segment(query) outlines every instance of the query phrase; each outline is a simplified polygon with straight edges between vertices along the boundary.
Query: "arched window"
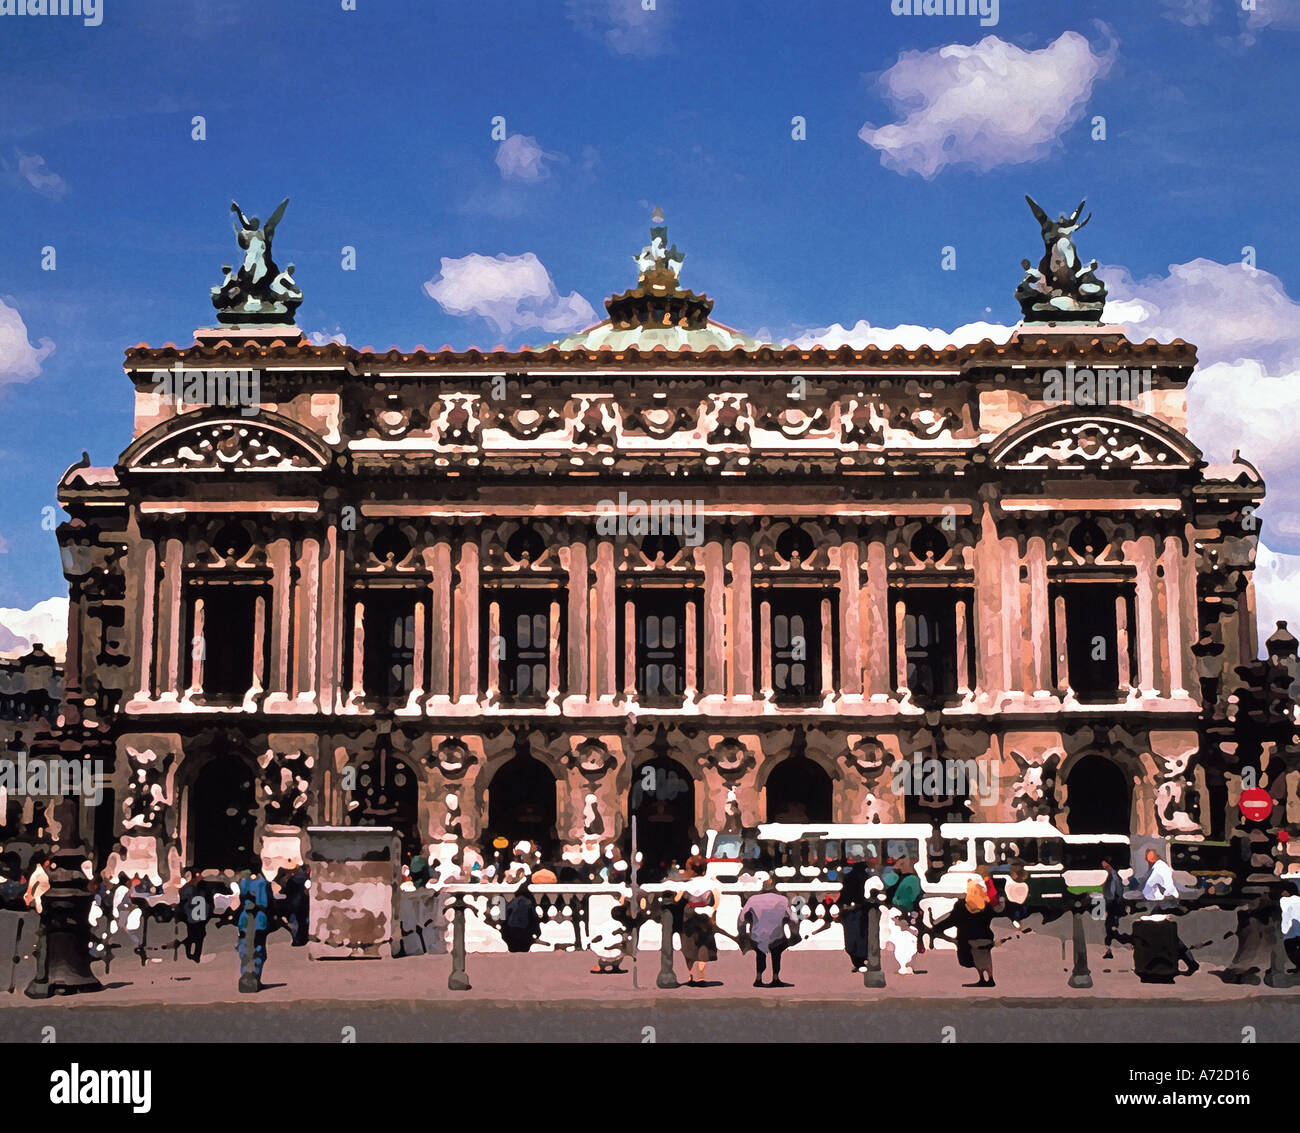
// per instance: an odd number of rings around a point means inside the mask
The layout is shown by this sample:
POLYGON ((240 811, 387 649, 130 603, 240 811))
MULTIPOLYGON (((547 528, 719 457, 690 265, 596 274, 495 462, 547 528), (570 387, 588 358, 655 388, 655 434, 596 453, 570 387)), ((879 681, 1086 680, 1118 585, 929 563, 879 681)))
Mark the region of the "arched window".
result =
POLYGON ((832 782, 827 772, 807 756, 791 756, 772 769, 764 790, 766 821, 799 823, 830 822, 832 815, 832 782))

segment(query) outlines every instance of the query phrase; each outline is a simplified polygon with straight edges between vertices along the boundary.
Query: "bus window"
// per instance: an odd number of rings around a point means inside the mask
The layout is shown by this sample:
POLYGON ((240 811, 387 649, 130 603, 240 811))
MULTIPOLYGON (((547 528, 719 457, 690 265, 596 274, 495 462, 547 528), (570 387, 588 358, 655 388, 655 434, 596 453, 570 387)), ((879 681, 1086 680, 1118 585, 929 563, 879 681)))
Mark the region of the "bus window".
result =
POLYGON ((742 841, 740 835, 720 835, 716 838, 713 850, 713 857, 720 859, 737 859, 741 857, 741 847, 742 841))
POLYGON ((885 864, 891 864, 903 857, 907 857, 915 863, 919 853, 919 844, 913 839, 887 839, 885 845, 885 864))
POLYGON ((861 861, 876 854, 872 843, 859 840, 846 840, 844 844, 844 853, 846 861, 850 860, 861 861))

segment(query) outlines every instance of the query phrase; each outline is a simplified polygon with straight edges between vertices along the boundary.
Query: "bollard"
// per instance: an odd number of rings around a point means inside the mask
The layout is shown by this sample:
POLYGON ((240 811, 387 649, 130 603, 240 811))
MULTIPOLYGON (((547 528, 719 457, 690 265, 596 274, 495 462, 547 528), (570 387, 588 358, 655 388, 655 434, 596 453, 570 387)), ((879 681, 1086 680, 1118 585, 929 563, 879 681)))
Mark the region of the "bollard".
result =
POLYGON ((657 988, 671 989, 680 987, 674 971, 674 947, 673 904, 667 900, 661 900, 661 964, 656 983, 657 988))
POLYGON ((1072 988, 1091 988, 1093 983, 1088 965, 1085 932, 1085 922, 1082 904, 1076 901, 1072 911, 1073 968, 1067 984, 1072 988))
POLYGON ((466 925, 467 903, 463 894, 456 893, 453 897, 451 905, 453 918, 452 970, 448 979, 448 989, 456 991, 466 991, 472 989, 466 971, 466 925))
POLYGON ((867 913, 867 970, 864 974, 864 988, 882 988, 886 986, 886 980, 881 964, 880 932, 881 918, 881 905, 869 895, 867 913))
POLYGON ((1300 985, 1300 976, 1290 973, 1290 961, 1286 952, 1282 927, 1281 912, 1279 907, 1275 916, 1270 918, 1270 924, 1272 940, 1270 958, 1270 966, 1264 977, 1264 984, 1269 987, 1282 988, 1289 988, 1300 985))

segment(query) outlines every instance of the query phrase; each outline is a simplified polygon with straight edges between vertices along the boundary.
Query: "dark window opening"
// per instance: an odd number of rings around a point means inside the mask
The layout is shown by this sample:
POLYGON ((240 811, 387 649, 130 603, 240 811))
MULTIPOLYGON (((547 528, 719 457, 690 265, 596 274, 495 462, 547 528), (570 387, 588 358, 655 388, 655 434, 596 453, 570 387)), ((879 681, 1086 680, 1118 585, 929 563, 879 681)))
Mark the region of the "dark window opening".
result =
MULTIPOLYGON (((1058 591, 1065 604, 1065 651, 1068 664, 1068 683, 1079 700, 1096 702, 1113 701, 1119 698, 1121 678, 1130 679, 1131 673, 1120 674, 1117 601, 1122 599, 1128 604, 1129 598, 1122 586, 1096 583, 1079 583, 1061 586, 1058 591)), ((1132 625, 1132 608, 1128 606, 1128 624, 1132 625)), ((1059 656, 1062 643, 1057 642, 1054 656, 1059 656)))
MULTIPOLYGON (((527 702, 546 701, 549 691, 550 641, 550 609, 559 592, 538 590, 500 594, 499 599, 499 636, 497 641, 486 640, 486 648, 494 651, 497 658, 501 698, 508 701, 527 702)), ((563 614, 561 607, 560 624, 560 653, 564 651, 563 614)), ((490 636, 490 621, 484 617, 484 626, 490 636)), ((487 667, 485 663, 481 668, 486 680, 487 667)))
POLYGON ((638 698, 647 702, 680 700, 685 694, 686 674, 686 643, 685 638, 686 600, 669 595, 661 596, 645 595, 636 600, 636 685, 638 698))
POLYGON ((904 642, 907 686, 915 703, 922 704, 942 704, 952 699, 958 692, 956 596, 949 592, 912 592, 900 599, 904 608, 904 642))
POLYGON ((364 653, 363 688, 368 697, 392 700, 406 697, 416 687, 414 670, 416 623, 416 598, 412 594, 375 592, 363 598, 363 643, 364 653))
POLYGON ((242 700, 253 684, 256 606, 259 595, 265 596, 263 588, 232 585, 195 587, 189 603, 191 648, 187 651, 190 685, 194 683, 194 655, 196 647, 201 658, 203 696, 210 700, 242 700), (202 638, 197 640, 197 601, 203 601, 202 638))
MULTIPOLYGON (((819 592, 773 591, 763 599, 770 603, 771 680, 774 699, 779 702, 802 703, 820 700, 822 692, 822 627, 821 606, 823 595, 819 592)), ((755 648, 761 651, 761 628, 755 635, 755 648)))

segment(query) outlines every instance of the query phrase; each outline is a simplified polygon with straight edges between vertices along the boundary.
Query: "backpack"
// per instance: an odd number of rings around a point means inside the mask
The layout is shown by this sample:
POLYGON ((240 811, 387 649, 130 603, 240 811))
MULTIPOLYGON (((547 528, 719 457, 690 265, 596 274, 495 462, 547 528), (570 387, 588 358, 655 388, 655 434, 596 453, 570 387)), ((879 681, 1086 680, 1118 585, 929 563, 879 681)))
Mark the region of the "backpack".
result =
POLYGON ((517 930, 531 931, 533 927, 533 905, 524 898, 515 898, 507 906, 505 918, 506 927, 517 930))

